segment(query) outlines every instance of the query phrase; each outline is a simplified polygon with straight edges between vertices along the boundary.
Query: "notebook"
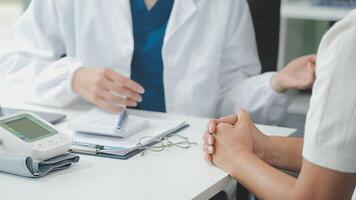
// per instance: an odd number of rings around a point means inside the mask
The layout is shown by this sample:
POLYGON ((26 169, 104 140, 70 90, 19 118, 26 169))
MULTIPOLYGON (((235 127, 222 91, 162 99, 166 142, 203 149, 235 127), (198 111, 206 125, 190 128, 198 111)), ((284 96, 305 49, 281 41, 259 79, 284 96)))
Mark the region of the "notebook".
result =
MULTIPOLYGON (((72 152, 77 153, 102 157, 106 157, 120 159, 127 159, 135 155, 143 150, 139 144, 141 138, 149 136, 153 140, 145 140, 145 146, 154 144, 157 140, 169 135, 173 134, 189 126, 188 124, 181 120, 176 120, 156 118, 152 118, 148 119, 137 116, 129 115, 133 119, 140 120, 144 120, 146 125, 134 134, 128 137, 124 138, 101 135, 94 134, 90 133, 90 134, 83 132, 79 132, 74 129, 70 122, 67 129, 72 130, 73 141, 72 152)), ((80 118, 82 119, 86 117, 90 118, 92 114, 97 114, 97 110, 94 109, 74 120, 72 123, 80 118)), ((105 113, 109 119, 114 116, 118 116, 113 114, 105 113)))

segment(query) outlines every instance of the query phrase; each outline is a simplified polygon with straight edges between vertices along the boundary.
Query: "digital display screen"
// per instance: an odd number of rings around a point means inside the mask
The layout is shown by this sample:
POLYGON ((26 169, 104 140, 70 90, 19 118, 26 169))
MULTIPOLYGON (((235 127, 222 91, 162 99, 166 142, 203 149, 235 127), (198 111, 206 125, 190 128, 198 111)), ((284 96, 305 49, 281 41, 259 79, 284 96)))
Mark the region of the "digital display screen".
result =
POLYGON ((53 135, 57 133, 55 130, 40 122, 35 122, 29 118, 25 117, 24 117, 6 122, 1 125, 4 128, 17 136, 21 139, 28 142, 32 142, 49 136, 53 135))

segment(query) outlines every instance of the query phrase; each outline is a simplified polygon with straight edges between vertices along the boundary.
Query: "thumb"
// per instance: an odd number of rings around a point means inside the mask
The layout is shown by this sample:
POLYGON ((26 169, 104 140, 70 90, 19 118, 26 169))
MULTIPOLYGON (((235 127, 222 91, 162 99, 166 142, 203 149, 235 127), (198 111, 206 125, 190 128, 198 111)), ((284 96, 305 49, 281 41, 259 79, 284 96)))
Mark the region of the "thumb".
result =
POLYGON ((236 124, 238 120, 238 118, 237 114, 232 115, 223 117, 222 117, 218 120, 220 124, 221 123, 228 123, 232 125, 236 124))
POLYGON ((245 121, 247 120, 248 122, 250 119, 250 115, 245 109, 241 108, 240 108, 237 114, 238 115, 238 119, 239 119, 237 123, 234 125, 236 126, 240 123, 238 122, 245 121))

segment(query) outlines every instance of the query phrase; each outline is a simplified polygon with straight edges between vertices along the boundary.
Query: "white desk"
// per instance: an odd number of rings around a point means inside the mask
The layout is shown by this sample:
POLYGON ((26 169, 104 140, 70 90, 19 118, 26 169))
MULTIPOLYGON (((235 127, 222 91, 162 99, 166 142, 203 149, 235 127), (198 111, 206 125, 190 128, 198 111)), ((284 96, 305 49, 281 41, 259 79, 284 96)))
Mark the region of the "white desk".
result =
MULTIPOLYGON (((189 137, 190 140, 198 142, 200 146, 193 147, 189 149, 170 149, 160 153, 149 153, 142 157, 138 155, 126 161, 88 156, 81 156, 80 162, 74 165, 69 169, 55 173, 40 179, 28 179, 0 173, 0 198, 6 200, 57 200, 78 199, 89 200, 106 199, 110 200, 115 199, 138 199, 136 200, 149 199, 155 200, 164 199, 176 200, 193 199, 208 199, 223 189, 232 180, 227 174, 215 167, 208 165, 204 160, 201 146, 202 142, 201 136, 206 126, 208 119, 189 117, 180 117, 188 122, 192 126, 179 133, 189 137)), ((2 101, 2 105, 10 105, 22 108, 32 108, 48 111, 55 111, 67 114, 70 119, 89 109, 88 105, 77 104, 73 105, 69 108, 60 110, 19 104, 13 101, 2 101)), ((263 126, 259 127, 267 133, 284 136, 292 134, 295 130, 291 129, 263 126)), ((176 116, 153 113, 158 117, 178 117, 176 116)), ((136 112, 147 116, 148 112, 136 112)), ((65 122, 59 125, 61 128, 65 127, 65 122)))

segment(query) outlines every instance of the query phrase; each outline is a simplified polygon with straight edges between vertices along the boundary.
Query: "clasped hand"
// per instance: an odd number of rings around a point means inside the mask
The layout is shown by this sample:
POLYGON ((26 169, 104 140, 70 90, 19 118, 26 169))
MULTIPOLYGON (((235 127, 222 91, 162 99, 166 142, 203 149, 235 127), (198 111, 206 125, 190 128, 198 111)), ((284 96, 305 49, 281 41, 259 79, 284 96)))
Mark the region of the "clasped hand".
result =
POLYGON ((203 136, 204 144, 203 148, 205 153, 205 159, 209 162, 217 166, 227 172, 231 174, 233 170, 236 165, 236 159, 240 156, 244 154, 254 154, 259 157, 262 157, 263 151, 260 151, 260 147, 262 143, 266 136, 261 132, 259 131, 251 120, 249 114, 245 110, 241 109, 237 114, 209 121, 208 125, 208 129, 203 136))

